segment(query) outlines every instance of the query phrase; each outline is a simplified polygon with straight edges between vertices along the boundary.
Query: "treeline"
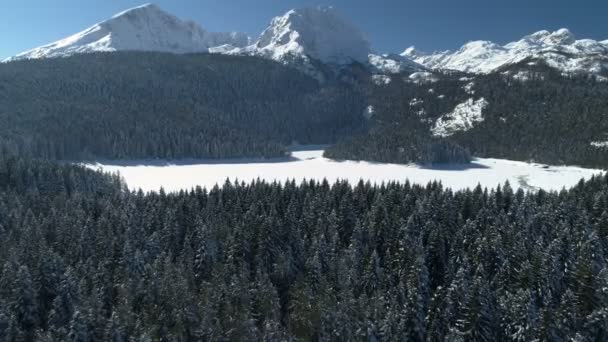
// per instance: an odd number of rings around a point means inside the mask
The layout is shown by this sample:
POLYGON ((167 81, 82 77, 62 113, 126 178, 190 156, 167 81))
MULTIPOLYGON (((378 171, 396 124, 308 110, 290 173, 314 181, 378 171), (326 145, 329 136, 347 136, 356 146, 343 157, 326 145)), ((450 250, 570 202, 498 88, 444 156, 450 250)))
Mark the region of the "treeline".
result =
POLYGON ((470 162, 472 158, 470 151, 462 146, 444 139, 430 137, 427 131, 412 128, 416 125, 402 124, 397 124, 390 128, 384 126, 374 127, 366 134, 344 139, 326 149, 324 153, 325 157, 338 160, 362 160, 379 162, 408 164, 413 163, 424 165, 443 164, 453 163, 458 164, 465 164, 470 162))
POLYGON ((312 182, 233 184, 172 194, 127 192, 119 180, 77 167, 0 157, 0 341, 238 341, 242 340, 367 341, 604 341, 608 339, 608 176, 597 177, 564 191, 528 193, 509 187, 453 192, 434 182, 425 186, 391 183, 382 185, 312 182))
POLYGON ((393 75, 389 84, 375 85, 371 88, 370 102, 376 110, 368 131, 332 149, 326 155, 341 159, 356 159, 398 162, 431 162, 435 160, 432 146, 441 151, 445 161, 456 162, 466 161, 466 151, 477 157, 501 158, 552 164, 564 164, 603 168, 608 167, 608 148, 595 146, 591 142, 608 142, 608 82, 601 82, 588 75, 562 75, 557 71, 541 64, 530 66, 522 63, 489 75, 470 75, 456 72, 435 75, 435 80, 415 84, 404 75, 393 75), (483 110, 483 122, 478 122, 470 129, 445 138, 432 137, 432 128, 441 116, 453 112, 455 107, 472 99, 477 100, 483 98, 489 103, 483 110))
POLYGON ((325 144, 334 142, 361 129, 364 119, 361 114, 365 105, 365 99, 355 85, 336 81, 322 84, 292 68, 258 58, 202 54, 187 55, 135 52, 122 52, 79 55, 67 58, 22 61, 0 64, 0 144, 9 153, 48 159, 80 159, 109 158, 113 159, 265 157, 284 156, 287 146, 295 141, 304 144, 325 144))

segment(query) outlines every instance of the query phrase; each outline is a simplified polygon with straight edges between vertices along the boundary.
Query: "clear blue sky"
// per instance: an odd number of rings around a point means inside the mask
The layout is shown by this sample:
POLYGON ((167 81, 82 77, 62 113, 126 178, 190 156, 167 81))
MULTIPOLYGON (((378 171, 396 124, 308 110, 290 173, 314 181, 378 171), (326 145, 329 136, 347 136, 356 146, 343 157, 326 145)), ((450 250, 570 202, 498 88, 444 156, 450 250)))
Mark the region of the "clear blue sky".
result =
POLYGON ((481 39, 505 43, 541 29, 553 30, 563 27, 571 29, 578 38, 608 39, 608 1, 602 0, 390 0, 155 0, 0 0, 0 59, 65 37, 105 19, 122 10, 149 2, 154 2, 165 10, 181 18, 194 20, 206 29, 214 31, 243 31, 256 38, 272 18, 292 8, 321 5, 333 5, 366 34, 372 43, 374 49, 381 52, 400 52, 412 44, 421 50, 430 51, 457 48, 467 41, 481 39))

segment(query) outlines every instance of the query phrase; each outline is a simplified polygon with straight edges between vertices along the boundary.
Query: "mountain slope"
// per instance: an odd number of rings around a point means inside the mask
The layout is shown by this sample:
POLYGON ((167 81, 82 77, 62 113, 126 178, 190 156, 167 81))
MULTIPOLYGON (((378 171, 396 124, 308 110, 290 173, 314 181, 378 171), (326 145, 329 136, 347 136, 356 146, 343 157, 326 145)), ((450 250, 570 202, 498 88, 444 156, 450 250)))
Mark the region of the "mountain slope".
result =
POLYGON ((438 69, 446 69, 477 73, 490 73, 498 70, 508 65, 516 64, 525 60, 539 60, 554 68, 566 73, 581 72, 600 73, 608 69, 608 46, 605 41, 601 42, 589 39, 576 40, 574 35, 568 29, 561 29, 554 32, 540 31, 524 37, 517 41, 502 46, 489 41, 473 41, 464 45, 456 52, 447 51, 430 54, 421 53, 412 47, 405 50, 402 55, 411 59, 429 68, 438 69))
POLYGON ((564 75, 560 71, 543 64, 531 66, 524 63, 527 70, 533 70, 526 79, 509 76, 521 66, 515 65, 496 73, 475 75, 456 72, 440 74, 433 82, 414 83, 406 74, 391 77, 392 82, 373 84, 368 100, 373 112, 365 134, 340 143, 326 151, 326 155, 332 158, 404 163, 411 162, 463 162, 463 149, 470 151, 473 156, 537 162, 556 165, 561 164, 601 168, 608 168, 608 84, 586 74, 564 75))
POLYGON ((8 59, 7 61, 26 59, 57 57, 63 57, 81 53, 130 50, 135 51, 148 51, 180 53, 207 52, 209 48, 227 44, 239 47, 246 46, 250 39, 243 33, 215 33, 206 31, 194 22, 182 20, 161 10, 157 5, 147 4, 118 13, 110 19, 95 25, 83 31, 66 38, 50 44, 30 50, 8 59))

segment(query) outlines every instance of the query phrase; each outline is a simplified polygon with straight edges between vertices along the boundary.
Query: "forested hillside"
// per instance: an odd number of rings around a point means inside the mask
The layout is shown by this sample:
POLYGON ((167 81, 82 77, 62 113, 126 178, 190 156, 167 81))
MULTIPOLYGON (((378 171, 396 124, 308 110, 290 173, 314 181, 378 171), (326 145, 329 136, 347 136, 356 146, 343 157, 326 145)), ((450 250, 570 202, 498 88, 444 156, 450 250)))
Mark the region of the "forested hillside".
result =
POLYGON ((22 155, 54 159, 128 158, 207 158, 281 156, 285 154, 285 146, 295 141, 304 144, 332 143, 361 129, 364 119, 365 98, 355 86, 334 82, 322 84, 292 68, 258 58, 202 54, 182 55, 136 52, 118 52, 80 55, 67 58, 23 61, 0 64, 0 140, 3 149, 22 155))
POLYGON ((422 82, 414 82, 406 75, 392 76, 389 84, 374 85, 370 101, 375 111, 369 132, 327 150, 327 155, 334 158, 400 162, 424 162, 437 160, 466 161, 466 151, 477 157, 501 158, 544 163, 578 165, 603 168, 608 167, 608 144, 602 144, 608 141, 608 83, 586 75, 576 75, 564 76, 552 69, 542 65, 532 66, 526 64, 513 66, 488 75, 469 75, 461 73, 448 73, 436 75, 422 82), (469 112, 458 112, 457 108, 467 108, 468 103, 476 104, 484 103, 483 109, 478 118, 469 112), (456 127, 449 134, 445 133, 446 122, 456 127), (463 130, 462 121, 467 123, 463 130))
POLYGON ((292 68, 254 57, 201 54, 185 55, 135 52, 78 55, 66 58, 0 63, 0 142, 3 150, 21 155, 51 159, 95 159, 274 157, 285 155, 287 146, 294 142, 305 144, 336 144, 325 153, 330 158, 405 163, 468 163, 472 156, 500 158, 555 164, 569 164, 605 168, 608 164, 608 82, 601 82, 590 76, 565 76, 543 65, 514 65, 489 75, 471 75, 455 72, 428 75, 419 79, 410 77, 407 73, 390 76, 390 82, 371 82, 370 73, 360 64, 339 70, 318 66, 326 74, 322 83, 292 68), (467 112, 473 105, 480 107, 479 113, 467 112))
POLYGON ((156 341, 278 340, 391 341, 605 341, 608 337, 608 210, 608 176, 599 177, 559 193, 513 191, 509 185, 491 191, 479 188, 455 193, 435 183, 424 186, 391 183, 381 186, 339 183, 229 184, 206 191, 201 189, 174 194, 125 192, 119 180, 76 167, 4 157, 0 159, 0 341, 156 341))

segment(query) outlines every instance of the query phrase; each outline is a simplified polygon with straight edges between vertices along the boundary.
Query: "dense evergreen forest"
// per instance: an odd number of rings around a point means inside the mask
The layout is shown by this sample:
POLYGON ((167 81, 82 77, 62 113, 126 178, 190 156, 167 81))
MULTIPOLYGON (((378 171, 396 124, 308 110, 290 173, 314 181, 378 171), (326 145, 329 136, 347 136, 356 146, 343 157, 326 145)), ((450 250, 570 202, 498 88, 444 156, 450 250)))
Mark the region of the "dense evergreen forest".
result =
POLYGON ((0 143, 7 152, 49 159, 105 159, 266 157, 284 156, 288 145, 295 141, 304 144, 331 143, 361 130, 365 120, 362 115, 366 100, 356 84, 337 81, 322 84, 298 71, 261 58, 202 54, 186 55, 134 52, 119 52, 81 55, 65 58, 23 61, 0 64, 0 143))
POLYGON ((80 54, 67 58, 22 61, 0 64, 0 146, 5 152, 38 158, 66 160, 96 159, 275 157, 285 156, 289 144, 336 144, 325 152, 329 158, 405 163, 467 163, 475 156, 606 168, 608 164, 608 146, 591 143, 608 141, 608 82, 599 82, 588 76, 564 75, 542 64, 531 65, 526 61, 489 75, 472 75, 456 72, 441 72, 415 83, 407 73, 390 76, 391 82, 375 84, 369 71, 363 65, 353 65, 340 71, 317 65, 324 81, 319 81, 292 68, 254 57, 201 54, 183 55, 136 52, 80 54), (468 129, 446 137, 433 136, 432 127, 460 104, 484 98, 487 102, 481 120, 468 129), (365 113, 365 107, 373 108, 373 113, 365 113))
POLYGON ((608 146, 593 146, 592 142, 607 142, 608 136, 608 82, 601 82, 587 75, 561 75, 558 71, 540 64, 529 66, 530 60, 488 75, 470 75, 454 72, 434 75, 432 80, 420 83, 413 82, 405 75, 391 76, 391 83, 376 85, 371 88, 370 102, 375 111, 370 130, 363 134, 341 142, 327 151, 326 155, 333 158, 399 162, 428 162, 439 161, 466 162, 468 152, 477 157, 501 158, 552 164, 564 164, 603 168, 608 167, 608 146), (471 99, 478 100, 482 98, 488 102, 483 111, 483 121, 475 124, 471 130, 457 132, 446 138, 433 137, 431 133, 433 126, 441 116, 453 111, 456 106, 471 99))
POLYGON ((172 194, 128 192, 119 179, 73 166, 6 156, 0 158, 0 341, 281 341, 607 341, 608 333, 608 176, 597 177, 566 191, 526 193, 508 185, 492 190, 478 188, 456 193, 435 183, 424 186, 391 183, 382 185, 312 182, 233 184, 172 194))

